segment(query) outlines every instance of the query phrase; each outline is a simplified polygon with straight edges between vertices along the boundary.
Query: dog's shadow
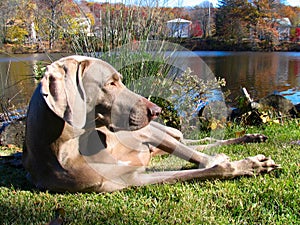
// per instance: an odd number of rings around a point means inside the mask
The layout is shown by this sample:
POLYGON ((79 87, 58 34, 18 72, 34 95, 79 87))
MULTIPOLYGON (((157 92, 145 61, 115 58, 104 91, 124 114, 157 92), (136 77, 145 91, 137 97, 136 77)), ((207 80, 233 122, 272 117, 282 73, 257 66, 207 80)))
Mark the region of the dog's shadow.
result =
POLYGON ((27 190, 32 190, 36 188, 31 184, 27 178, 27 173, 22 165, 22 154, 23 153, 19 152, 18 153, 14 153, 10 155, 4 156, 0 156, 0 187, 4 187, 16 189, 27 190))

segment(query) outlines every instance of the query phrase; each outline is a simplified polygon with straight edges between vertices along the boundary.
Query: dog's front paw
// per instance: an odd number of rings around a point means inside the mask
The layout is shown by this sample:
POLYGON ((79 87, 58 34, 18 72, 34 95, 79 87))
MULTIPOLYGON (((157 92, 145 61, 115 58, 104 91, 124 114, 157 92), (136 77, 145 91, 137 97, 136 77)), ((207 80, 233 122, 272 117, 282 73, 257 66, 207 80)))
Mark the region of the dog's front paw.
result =
POLYGON ((267 136, 260 134, 247 134, 243 136, 242 139, 243 139, 242 142, 245 143, 258 143, 265 142, 267 140, 267 136))

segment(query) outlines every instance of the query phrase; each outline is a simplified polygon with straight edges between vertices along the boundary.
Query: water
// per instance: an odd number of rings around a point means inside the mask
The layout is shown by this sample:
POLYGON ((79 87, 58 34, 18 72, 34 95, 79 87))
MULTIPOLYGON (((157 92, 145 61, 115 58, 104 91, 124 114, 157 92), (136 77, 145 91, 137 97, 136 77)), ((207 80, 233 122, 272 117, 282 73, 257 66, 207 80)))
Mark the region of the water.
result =
MULTIPOLYGON (((223 91, 231 90, 230 98, 233 102, 237 97, 242 95, 241 88, 245 86, 253 99, 258 99, 274 92, 283 94, 295 104, 300 103, 300 52, 273 52, 269 53, 251 52, 231 52, 209 51, 200 51, 193 54, 202 58, 212 71, 216 77, 221 77, 226 79, 227 84, 223 91)), ((16 55, 0 55, 0 99, 2 102, 9 100, 16 105, 27 105, 37 83, 33 77, 33 66, 40 61, 46 61, 50 62, 64 56, 63 54, 51 54, 51 56, 44 54, 16 55)), ((192 64, 199 61, 195 57, 188 54, 189 60, 192 64)))
POLYGON ((64 55, 60 54, 51 54, 51 56, 44 54, 32 54, 16 55, 12 55, 0 54, 0 100, 2 104, 11 103, 17 107, 23 107, 28 105, 31 96, 37 84, 36 80, 33 76, 33 66, 41 61, 50 62, 58 59, 64 55))
POLYGON ((233 100, 242 95, 241 88, 245 86, 249 93, 254 99, 258 99, 273 93, 278 93, 282 94, 296 104, 300 103, 300 52, 273 52, 269 53, 257 52, 220 52, 195 52, 198 56, 202 58, 214 73, 216 77, 223 77, 226 79, 227 83, 225 90, 230 90, 231 93, 230 98, 233 100))

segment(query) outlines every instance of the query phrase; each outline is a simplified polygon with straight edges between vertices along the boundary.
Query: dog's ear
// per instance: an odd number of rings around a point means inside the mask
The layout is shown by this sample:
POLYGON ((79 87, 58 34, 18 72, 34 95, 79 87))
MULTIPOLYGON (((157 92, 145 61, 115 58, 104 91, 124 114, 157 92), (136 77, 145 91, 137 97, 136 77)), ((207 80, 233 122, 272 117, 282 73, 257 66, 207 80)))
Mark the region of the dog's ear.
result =
POLYGON ((84 74, 85 69, 89 66, 89 60, 78 61, 72 58, 67 58, 55 62, 48 66, 45 74, 41 82, 41 93, 50 109, 67 122, 74 126, 78 128, 82 128, 85 124, 86 120, 86 96, 85 91, 83 87, 82 78, 84 74))

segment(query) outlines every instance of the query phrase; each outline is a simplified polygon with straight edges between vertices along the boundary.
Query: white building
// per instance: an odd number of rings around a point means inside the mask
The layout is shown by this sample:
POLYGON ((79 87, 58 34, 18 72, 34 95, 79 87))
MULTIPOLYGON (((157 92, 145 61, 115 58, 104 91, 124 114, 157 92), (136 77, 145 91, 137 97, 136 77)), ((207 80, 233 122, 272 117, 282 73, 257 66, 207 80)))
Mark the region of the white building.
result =
POLYGON ((290 30, 291 26, 292 26, 290 21, 289 18, 283 18, 279 19, 276 19, 277 25, 278 23, 277 29, 279 37, 277 38, 281 41, 282 40, 289 40, 290 34, 290 30))
POLYGON ((191 26, 192 22, 191 21, 180 18, 178 18, 168 21, 167 22, 167 26, 169 30, 169 37, 185 38, 190 37, 191 33, 191 26))

